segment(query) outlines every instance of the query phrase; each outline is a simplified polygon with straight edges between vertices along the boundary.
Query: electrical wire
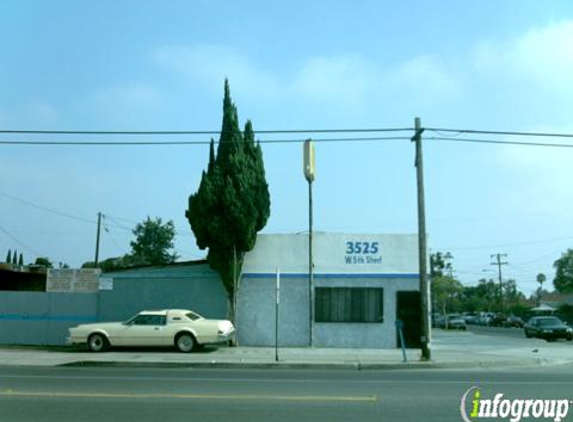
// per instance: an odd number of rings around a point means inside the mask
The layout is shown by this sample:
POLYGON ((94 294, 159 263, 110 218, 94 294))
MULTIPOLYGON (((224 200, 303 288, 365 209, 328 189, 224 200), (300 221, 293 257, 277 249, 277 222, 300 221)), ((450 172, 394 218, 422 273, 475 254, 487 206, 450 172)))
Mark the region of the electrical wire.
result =
MULTIPOLYGON (((44 146, 175 146, 198 145, 209 145, 210 141, 199 140, 189 141, 137 141, 133 142, 125 141, 52 141, 28 140, 24 141, 16 140, 0 140, 0 145, 44 146)), ((410 137, 399 136, 387 137, 382 137, 357 137, 335 138, 313 138, 312 141, 316 143, 360 142, 371 142, 401 140, 410 140, 410 137)), ((308 139, 264 139, 256 142, 263 144, 296 144, 303 143, 308 139)))
POLYGON ((91 220, 73 215, 53 209, 36 204, 19 198, 0 192, 0 196, 7 198, 20 203, 37 209, 55 214, 61 216, 80 221, 85 223, 96 224, 96 220, 91 220))
POLYGON ((41 256, 41 254, 40 254, 30 247, 13 235, 4 228, 5 227, 0 226, 0 230, 4 233, 10 238, 24 248, 33 254, 37 256, 41 256))
POLYGON ((531 132, 509 131, 478 130, 470 129, 462 129, 440 128, 435 128, 427 127, 423 130, 439 133, 440 132, 446 133, 471 134, 485 134, 489 135, 510 136, 537 137, 550 137, 569 138, 573 138, 573 134, 562 133, 540 132, 531 132))
MULTIPOLYGON (((193 130, 171 131, 113 131, 63 130, 0 130, 0 134, 32 134, 55 135, 132 135, 136 136, 153 135, 164 135, 168 136, 179 135, 217 135, 223 133, 222 131, 208 130, 193 130)), ((275 130, 258 130, 254 133, 265 134, 317 133, 362 133, 385 132, 396 132, 413 131, 413 128, 359 128, 355 129, 349 128, 343 129, 309 129, 275 130)), ((236 132, 227 131, 224 133, 244 133, 240 130, 236 132)))
POLYGON ((568 148, 573 148, 573 144, 557 143, 524 142, 522 141, 497 140, 485 139, 457 138, 445 137, 427 137, 423 140, 439 141, 456 142, 478 143, 485 144, 514 145, 524 146, 545 147, 568 148))
POLYGON ((103 219, 102 217, 102 222, 104 229, 105 232, 111 241, 114 246, 115 246, 117 250, 125 254, 129 254, 128 253, 125 248, 121 247, 116 241, 113 235, 112 235, 106 220, 105 215, 103 219))

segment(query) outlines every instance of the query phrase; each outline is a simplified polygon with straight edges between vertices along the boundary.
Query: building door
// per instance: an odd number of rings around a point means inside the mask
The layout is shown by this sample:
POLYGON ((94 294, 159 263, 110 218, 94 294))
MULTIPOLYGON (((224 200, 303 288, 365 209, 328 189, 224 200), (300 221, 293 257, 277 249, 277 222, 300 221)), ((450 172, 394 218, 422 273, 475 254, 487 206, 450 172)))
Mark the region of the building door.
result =
MULTIPOLYGON (((407 348, 421 348, 421 311, 420 292, 416 291, 397 291, 396 315, 396 319, 403 321, 403 327, 404 341, 407 348)), ((396 330, 396 343, 397 347, 400 347, 400 343, 398 330, 396 330)))

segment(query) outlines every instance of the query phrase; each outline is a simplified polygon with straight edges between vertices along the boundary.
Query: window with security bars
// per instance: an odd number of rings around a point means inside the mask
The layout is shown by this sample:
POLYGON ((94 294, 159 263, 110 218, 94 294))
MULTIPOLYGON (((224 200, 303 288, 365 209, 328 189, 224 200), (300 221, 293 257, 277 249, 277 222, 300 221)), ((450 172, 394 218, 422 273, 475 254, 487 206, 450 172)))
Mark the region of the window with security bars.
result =
POLYGON ((365 323, 375 323, 383 322, 383 288, 352 288, 330 287, 321 287, 315 289, 315 322, 342 322, 365 323))

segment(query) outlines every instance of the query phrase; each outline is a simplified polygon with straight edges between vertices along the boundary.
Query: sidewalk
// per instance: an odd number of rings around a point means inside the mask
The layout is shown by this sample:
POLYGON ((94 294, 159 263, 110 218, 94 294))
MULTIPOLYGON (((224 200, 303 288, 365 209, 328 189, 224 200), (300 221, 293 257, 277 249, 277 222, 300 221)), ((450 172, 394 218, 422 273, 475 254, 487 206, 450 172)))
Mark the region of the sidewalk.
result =
POLYGON ((518 346, 508 343, 495 343, 495 337, 456 332, 444 332, 436 330, 432 344, 432 360, 428 362, 420 361, 420 349, 407 349, 407 362, 403 362, 401 349, 344 349, 322 348, 279 348, 278 353, 279 360, 275 362, 275 349, 266 347, 207 347, 195 353, 185 354, 171 350, 153 349, 117 349, 109 352, 96 354, 80 348, 17 346, 8 346, 0 347, 0 365, 19 366, 139 366, 178 367, 269 368, 357 369, 410 369, 417 368, 430 369, 441 368, 462 369, 532 365, 573 363, 573 346, 565 343, 547 343, 543 341, 520 339, 518 346))

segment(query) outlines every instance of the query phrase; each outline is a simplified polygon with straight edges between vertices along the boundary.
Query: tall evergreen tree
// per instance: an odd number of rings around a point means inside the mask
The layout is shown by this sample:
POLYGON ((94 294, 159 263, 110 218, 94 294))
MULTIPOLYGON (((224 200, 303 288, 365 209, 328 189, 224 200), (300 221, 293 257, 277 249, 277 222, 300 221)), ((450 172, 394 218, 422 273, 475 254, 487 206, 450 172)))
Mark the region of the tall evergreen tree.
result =
POLYGON ((15 251, 14 249, 14 253, 12 257, 12 263, 13 265, 17 265, 18 254, 16 249, 15 251))
POLYGON ((12 254, 11 249, 9 249, 7 255, 6 259, 6 263, 10 264, 12 261, 12 254))
POLYGON ((251 122, 247 121, 244 132, 240 132, 237 110, 231 99, 228 81, 225 80, 222 127, 216 155, 213 138, 210 145, 208 170, 203 172, 197 192, 189 197, 189 206, 185 214, 190 223, 200 249, 208 249, 208 261, 211 267, 219 273, 229 296, 231 320, 235 317, 235 298, 238 287, 238 280, 242 265, 244 254, 254 247, 257 233, 265 226, 270 214, 270 196, 266 179, 262 151, 259 143, 255 143, 255 137, 251 122))
POLYGON ((19 255, 18 265, 21 266, 25 265, 24 264, 23 255, 21 252, 19 255))

